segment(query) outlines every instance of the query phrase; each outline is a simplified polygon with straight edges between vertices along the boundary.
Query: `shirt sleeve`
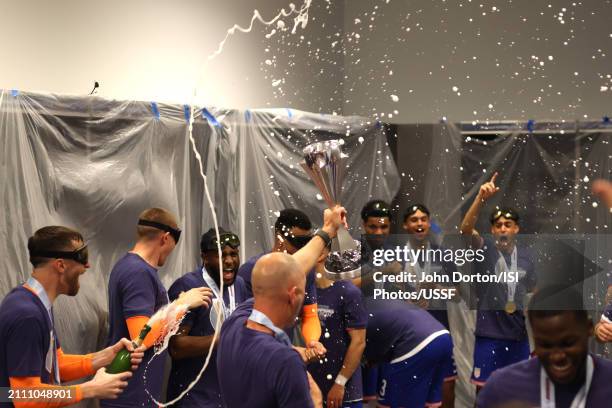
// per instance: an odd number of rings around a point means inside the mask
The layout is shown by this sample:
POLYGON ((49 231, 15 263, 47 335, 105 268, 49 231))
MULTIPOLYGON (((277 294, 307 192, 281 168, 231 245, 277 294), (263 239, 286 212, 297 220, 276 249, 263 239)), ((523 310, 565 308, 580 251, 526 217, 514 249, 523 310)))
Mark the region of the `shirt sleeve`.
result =
POLYGON ((308 273, 306 280, 306 295, 304 301, 304 305, 309 305, 317 303, 317 295, 316 288, 315 273, 317 273, 313 270, 308 273))
POLYGON ((9 332, 8 336, 2 339, 6 346, 6 365, 8 377, 42 377, 41 371, 44 366, 48 352, 56 352, 50 350, 49 344, 44 344, 45 335, 43 327, 39 319, 34 316, 26 316, 16 321, 15 324, 9 332))
POLYGON ((275 377, 275 394, 277 397, 277 405, 281 407, 296 408, 313 408, 313 403, 310 395, 310 391, 306 371, 306 367, 296 352, 290 349, 283 353, 283 358, 279 359, 275 377))
MULTIPOLYGON (((168 291, 168 297, 171 302, 177 299, 181 292, 185 292, 191 289, 187 286, 182 278, 179 278, 173 283, 168 291)), ((188 325, 193 327, 196 316, 201 308, 196 309, 188 310, 183 319, 180 325, 188 325)))
POLYGON ((127 274, 121 284, 122 298, 122 307, 124 319, 137 316, 144 316, 149 317, 153 315, 155 311, 156 296, 157 290, 148 274, 138 273, 142 271, 132 271, 133 273, 127 274))
POLYGON ((612 303, 608 303, 605 308, 602 314, 601 319, 603 321, 607 323, 612 323, 612 303))
POLYGON ((238 276, 242 277, 247 295, 247 299, 253 297, 251 281, 252 270, 254 266, 249 260, 247 262, 240 266, 238 272, 238 276))
POLYGON ((361 292, 355 287, 349 287, 349 289, 344 295, 344 319, 347 328, 358 329, 366 328, 367 323, 367 318, 368 316, 361 296, 361 292))

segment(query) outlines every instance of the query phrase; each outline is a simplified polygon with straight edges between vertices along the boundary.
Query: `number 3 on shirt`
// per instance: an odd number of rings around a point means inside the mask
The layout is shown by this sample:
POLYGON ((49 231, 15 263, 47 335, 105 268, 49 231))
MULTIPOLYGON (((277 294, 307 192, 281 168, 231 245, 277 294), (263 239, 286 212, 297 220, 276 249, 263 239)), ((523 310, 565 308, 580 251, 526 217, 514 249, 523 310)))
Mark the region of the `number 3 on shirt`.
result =
POLYGON ((384 397, 386 392, 386 388, 387 382, 385 379, 382 379, 379 394, 380 397, 384 397))

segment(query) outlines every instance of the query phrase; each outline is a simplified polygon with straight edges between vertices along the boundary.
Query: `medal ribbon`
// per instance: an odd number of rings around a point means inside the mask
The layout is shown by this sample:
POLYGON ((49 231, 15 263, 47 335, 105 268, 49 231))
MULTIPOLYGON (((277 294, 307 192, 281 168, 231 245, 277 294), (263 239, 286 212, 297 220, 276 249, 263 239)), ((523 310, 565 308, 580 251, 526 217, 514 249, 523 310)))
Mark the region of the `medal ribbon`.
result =
MULTIPOLYGON (((504 272, 518 272, 517 249, 515 244, 511 256, 511 265, 510 269, 509 269, 504 256, 500 251, 498 251, 499 257, 495 267, 496 275, 499 276, 504 272)), ((507 283, 507 302, 515 302, 516 289, 518 285, 518 281, 511 281, 506 275, 507 283)))
POLYGON ((32 292, 37 295, 45 307, 47 311, 51 326, 50 339, 50 351, 52 355, 52 377, 56 386, 61 384, 58 361, 57 360, 57 349, 54 332, 54 321, 52 311, 52 306, 46 292, 41 284, 34 278, 30 277, 24 286, 32 292))

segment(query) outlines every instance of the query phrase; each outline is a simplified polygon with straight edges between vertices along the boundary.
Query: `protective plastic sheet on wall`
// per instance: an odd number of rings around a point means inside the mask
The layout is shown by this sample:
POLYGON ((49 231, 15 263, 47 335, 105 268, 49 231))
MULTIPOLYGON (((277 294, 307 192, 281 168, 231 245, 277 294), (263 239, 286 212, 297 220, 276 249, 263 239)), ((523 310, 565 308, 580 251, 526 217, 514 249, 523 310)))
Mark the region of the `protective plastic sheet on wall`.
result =
MULTIPOLYGON (((180 275, 194 269, 199 262, 199 238, 212 224, 211 212, 204 194, 204 186, 189 138, 190 107, 142 102, 109 101, 96 97, 69 97, 2 91, 0 95, 0 154, 1 172, 0 185, 2 213, 0 224, 0 297, 27 278, 31 270, 27 254, 27 238, 39 227, 56 224, 74 227, 83 233, 89 243, 91 267, 81 279, 81 290, 76 297, 60 297, 55 304, 56 325, 64 350, 74 353, 91 352, 103 346, 107 321, 107 280, 113 265, 133 244, 137 215, 144 209, 154 206, 165 207, 176 214, 184 231, 180 242, 160 275, 167 286, 180 275)), ((364 118, 314 114, 286 109, 259 111, 194 109, 193 139, 200 153, 220 226, 238 233, 242 241, 242 260, 272 246, 272 228, 277 212, 286 207, 297 207, 309 214, 315 224, 320 224, 324 203, 317 198, 317 192, 299 165, 301 149, 309 142, 342 137, 346 142, 344 150, 349 156, 343 203, 350 211, 349 223, 359 231, 359 209, 371 198, 392 199, 399 187, 399 177, 381 126, 364 118)))

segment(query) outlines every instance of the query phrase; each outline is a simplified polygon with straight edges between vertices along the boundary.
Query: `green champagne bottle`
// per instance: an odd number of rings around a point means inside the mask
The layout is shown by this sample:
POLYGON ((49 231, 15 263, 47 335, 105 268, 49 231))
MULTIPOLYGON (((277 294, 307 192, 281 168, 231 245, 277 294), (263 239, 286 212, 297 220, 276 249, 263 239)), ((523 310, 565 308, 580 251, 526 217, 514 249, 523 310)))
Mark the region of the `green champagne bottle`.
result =
MULTIPOLYGON (((128 350, 124 348, 118 352, 113 360, 106 368, 106 372, 111 374, 115 374, 125 372, 131 370, 131 354, 128 350)), ((149 325, 145 324, 142 329, 137 339, 132 342, 134 349, 140 346, 151 329, 149 325)))

